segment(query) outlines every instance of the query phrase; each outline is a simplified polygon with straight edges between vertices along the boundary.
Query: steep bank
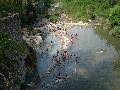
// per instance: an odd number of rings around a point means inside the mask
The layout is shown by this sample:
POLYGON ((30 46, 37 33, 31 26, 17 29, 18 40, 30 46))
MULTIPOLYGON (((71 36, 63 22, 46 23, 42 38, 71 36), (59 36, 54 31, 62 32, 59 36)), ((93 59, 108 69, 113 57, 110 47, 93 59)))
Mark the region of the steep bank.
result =
POLYGON ((14 14, 9 16, 1 18, 0 21, 0 68, 1 66, 0 75, 0 81, 1 85, 0 89, 11 90, 19 90, 22 83, 25 82, 25 78, 26 74, 29 70, 32 71, 32 69, 27 70, 29 69, 27 68, 35 68, 36 56, 34 49, 31 50, 31 49, 23 39, 22 35, 20 29, 21 31, 21 21, 19 17, 19 14, 14 14))

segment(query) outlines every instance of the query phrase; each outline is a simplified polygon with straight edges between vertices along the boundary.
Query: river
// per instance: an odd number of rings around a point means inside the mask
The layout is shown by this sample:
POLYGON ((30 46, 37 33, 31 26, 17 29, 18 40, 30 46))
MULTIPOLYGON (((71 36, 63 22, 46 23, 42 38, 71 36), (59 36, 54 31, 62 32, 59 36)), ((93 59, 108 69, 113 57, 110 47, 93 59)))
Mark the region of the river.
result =
POLYGON ((120 84, 119 86, 120 80, 120 76, 115 74, 113 68, 112 69, 113 63, 113 61, 118 59, 118 53, 115 48, 104 39, 97 35, 93 28, 86 28, 78 26, 74 26, 70 31, 68 31, 66 35, 62 35, 66 38, 66 44, 67 47, 61 49, 61 40, 56 36, 52 34, 47 35, 44 41, 43 46, 36 49, 37 51, 37 66, 38 72, 41 77, 41 82, 37 84, 39 85, 38 86, 37 90, 120 90, 120 84), (64 51, 63 49, 65 49, 67 53, 67 55, 66 59, 63 59, 64 51), (72 36, 72 42, 70 42, 69 38, 71 38, 72 36), (48 48, 45 47, 50 47, 48 48))

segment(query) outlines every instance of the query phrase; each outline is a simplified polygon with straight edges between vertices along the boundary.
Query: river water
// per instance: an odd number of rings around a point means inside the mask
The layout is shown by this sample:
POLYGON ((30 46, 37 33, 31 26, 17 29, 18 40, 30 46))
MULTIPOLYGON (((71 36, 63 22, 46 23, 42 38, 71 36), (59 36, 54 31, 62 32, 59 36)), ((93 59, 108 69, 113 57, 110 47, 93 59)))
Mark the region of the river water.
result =
POLYGON ((41 77, 41 81, 42 82, 38 83, 38 87, 37 90, 120 90, 120 84, 119 86, 120 81, 120 77, 118 75, 114 74, 112 66, 112 62, 118 58, 118 54, 117 52, 112 45, 108 44, 106 40, 99 37, 92 28, 84 28, 79 26, 75 26, 69 31, 67 33, 66 37, 69 38, 70 38, 72 34, 73 36, 77 34, 78 35, 74 38, 72 43, 68 43, 66 50, 67 50, 67 58, 64 60, 62 57, 62 56, 64 52, 61 48, 61 43, 58 37, 54 36, 55 35, 50 34, 45 38, 43 46, 41 48, 37 48, 37 66, 38 72, 41 77), (59 63, 55 64, 57 63, 54 61, 55 56, 58 60, 59 58, 59 63), (45 47, 50 47, 48 48, 47 48, 47 52, 45 47), (52 40, 52 45, 50 44, 51 42, 52 40), (57 56, 57 54, 58 50, 59 52, 57 56))

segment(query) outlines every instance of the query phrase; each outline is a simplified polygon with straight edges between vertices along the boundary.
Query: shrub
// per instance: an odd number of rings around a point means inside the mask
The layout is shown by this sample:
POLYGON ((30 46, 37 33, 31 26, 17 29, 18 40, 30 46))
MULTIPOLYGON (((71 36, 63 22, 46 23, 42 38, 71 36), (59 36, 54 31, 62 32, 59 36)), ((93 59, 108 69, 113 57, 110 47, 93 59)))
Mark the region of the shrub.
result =
POLYGON ((54 23, 57 22, 58 16, 59 15, 54 15, 56 14, 50 16, 50 21, 54 23))
POLYGON ((112 7, 110 10, 109 17, 110 22, 111 20, 112 26, 119 26, 120 24, 120 6, 119 5, 115 5, 113 9, 112 7))

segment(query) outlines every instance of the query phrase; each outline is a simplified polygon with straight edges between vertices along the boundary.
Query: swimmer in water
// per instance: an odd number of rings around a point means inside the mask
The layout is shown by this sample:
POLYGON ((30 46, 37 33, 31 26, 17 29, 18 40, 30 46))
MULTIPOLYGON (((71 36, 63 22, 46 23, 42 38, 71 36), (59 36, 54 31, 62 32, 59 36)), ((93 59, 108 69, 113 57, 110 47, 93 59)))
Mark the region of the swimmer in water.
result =
POLYGON ((43 56, 44 54, 42 51, 40 56, 43 56))
POLYGON ((48 48, 46 50, 48 53, 48 48))
POLYGON ((53 41, 50 42, 51 48, 53 44, 53 41))
POLYGON ((78 56, 76 56, 75 61, 77 64, 78 62, 78 56))
POLYGON ((46 50, 46 54, 48 54, 49 49, 47 47, 46 50))
POLYGON ((59 52, 57 49, 57 55, 58 57, 59 52))
POLYGON ((51 40, 51 45, 53 43, 51 40))
POLYGON ((74 55, 75 59, 74 58, 75 65, 78 63, 77 58, 78 60, 78 56, 74 55))
POLYGON ((71 63, 72 57, 73 56, 69 54, 68 57, 68 59, 71 63))
POLYGON ((78 35, 78 34, 76 34, 75 37, 76 40, 78 35))

